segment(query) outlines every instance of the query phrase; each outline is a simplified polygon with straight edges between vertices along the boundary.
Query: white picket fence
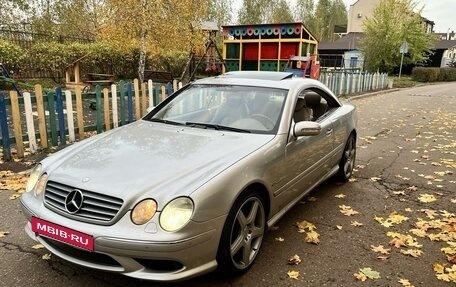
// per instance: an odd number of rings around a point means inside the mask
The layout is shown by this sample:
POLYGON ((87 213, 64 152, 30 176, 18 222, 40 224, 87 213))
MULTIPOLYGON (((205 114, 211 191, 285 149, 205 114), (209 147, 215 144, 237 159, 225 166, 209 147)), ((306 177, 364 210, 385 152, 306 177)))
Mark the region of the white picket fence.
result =
POLYGON ((387 73, 371 73, 356 71, 322 71, 320 75, 320 81, 326 85, 332 91, 338 96, 342 95, 355 94, 362 93, 363 92, 379 90, 388 88, 390 85, 387 73))

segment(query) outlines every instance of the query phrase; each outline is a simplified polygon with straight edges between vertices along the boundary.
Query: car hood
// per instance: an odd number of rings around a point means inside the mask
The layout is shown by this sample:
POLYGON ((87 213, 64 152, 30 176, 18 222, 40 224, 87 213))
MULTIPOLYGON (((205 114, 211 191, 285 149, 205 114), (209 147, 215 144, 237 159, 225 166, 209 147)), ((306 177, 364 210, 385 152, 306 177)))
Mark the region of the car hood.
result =
POLYGON ((158 200, 169 200, 180 195, 188 195, 200 186, 230 166, 270 141, 274 136, 219 131, 169 125, 141 120, 82 142, 68 150, 66 149, 45 161, 50 181, 56 181, 70 186, 111 195, 126 200, 136 200, 148 195, 158 200))

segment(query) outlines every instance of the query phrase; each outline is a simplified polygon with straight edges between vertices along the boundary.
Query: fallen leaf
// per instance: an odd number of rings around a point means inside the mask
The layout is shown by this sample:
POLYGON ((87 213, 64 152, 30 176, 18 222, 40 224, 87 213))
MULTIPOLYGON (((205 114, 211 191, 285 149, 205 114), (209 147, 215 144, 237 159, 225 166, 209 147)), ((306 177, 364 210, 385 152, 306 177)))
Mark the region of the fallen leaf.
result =
POLYGON ((351 225, 356 227, 360 227, 364 225, 363 224, 359 222, 355 221, 351 221, 351 225))
POLYGON ((413 287, 415 286, 411 284, 409 280, 405 279, 401 279, 397 282, 401 284, 402 284, 403 287, 413 287))
POLYGON ((0 238, 2 238, 9 234, 9 232, 1 231, 0 232, 0 238))
POLYGON ((406 250, 400 250, 400 254, 401 253, 405 255, 409 255, 416 258, 422 255, 424 253, 421 250, 417 249, 408 249, 406 250))
POLYGON ((298 280, 298 278, 300 275, 299 271, 297 271, 291 270, 287 272, 287 274, 291 280, 292 279, 298 280))
POLYGON ((344 198, 347 196, 344 194, 339 194, 334 196, 337 198, 344 198))
POLYGON ((356 279, 363 282, 367 280, 367 279, 366 275, 361 272, 357 272, 359 273, 355 273, 353 274, 356 279))
POLYGON ((303 233, 307 231, 311 231, 316 230, 316 226, 313 224, 305 220, 304 220, 300 222, 296 222, 296 224, 294 224, 298 227, 298 231, 301 233, 303 233))
POLYGON ((45 254, 42 256, 43 261, 44 260, 50 260, 51 258, 51 254, 49 253, 45 254))
POLYGON ((377 253, 386 254, 390 254, 391 249, 389 248, 384 248, 384 246, 382 245, 375 246, 371 245, 371 250, 377 253))
POLYGON ((318 245, 320 242, 319 238, 319 234, 317 232, 313 231, 309 232, 307 232, 306 235, 305 241, 308 243, 312 243, 318 245))
POLYGON ((45 247, 41 244, 37 244, 33 246, 32 245, 32 249, 41 249, 45 247))
POLYGON ((283 242, 286 240, 281 237, 278 237, 274 239, 279 242, 283 242))
POLYGON ((302 262, 302 261, 298 255, 296 254, 288 260, 288 264, 291 265, 297 265, 302 262))
POLYGON ((437 200, 435 196, 430 194, 420 194, 420 196, 418 198, 419 201, 423 203, 428 203, 435 202, 437 200))
POLYGON ((375 271, 370 268, 363 268, 358 270, 368 278, 371 279, 380 279, 381 277, 379 272, 375 271))

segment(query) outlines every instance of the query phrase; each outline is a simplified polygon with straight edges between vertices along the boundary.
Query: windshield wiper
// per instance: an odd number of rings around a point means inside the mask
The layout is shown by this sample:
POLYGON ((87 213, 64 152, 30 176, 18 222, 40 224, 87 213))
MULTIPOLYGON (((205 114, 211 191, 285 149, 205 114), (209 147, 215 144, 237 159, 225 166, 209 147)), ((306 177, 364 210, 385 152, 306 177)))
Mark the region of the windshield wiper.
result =
POLYGON ((184 123, 173 121, 167 120, 156 118, 150 118, 149 121, 153 122, 157 122, 162 123, 174 125, 184 125, 184 123))
POLYGON ((215 124, 204 123, 192 122, 186 122, 185 125, 192 127, 194 127, 206 129, 211 128, 209 129, 222 130, 231 131, 245 133, 251 133, 251 131, 243 129, 232 127, 215 124))

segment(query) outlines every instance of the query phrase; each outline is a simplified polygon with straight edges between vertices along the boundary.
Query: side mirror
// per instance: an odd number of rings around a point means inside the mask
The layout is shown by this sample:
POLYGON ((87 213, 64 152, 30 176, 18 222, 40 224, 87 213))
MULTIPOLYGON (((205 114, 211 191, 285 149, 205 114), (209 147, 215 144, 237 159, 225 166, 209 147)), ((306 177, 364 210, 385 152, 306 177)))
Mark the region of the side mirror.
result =
POLYGON ((321 126, 319 123, 308 121, 303 121, 296 123, 293 130, 294 134, 295 137, 306 136, 315 136, 320 134, 321 132, 321 126))

